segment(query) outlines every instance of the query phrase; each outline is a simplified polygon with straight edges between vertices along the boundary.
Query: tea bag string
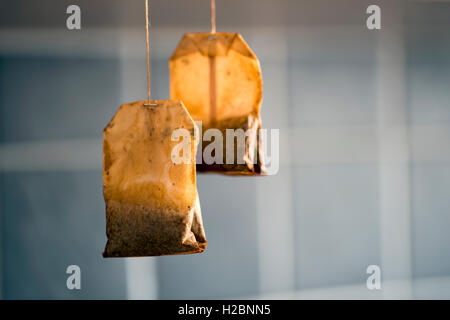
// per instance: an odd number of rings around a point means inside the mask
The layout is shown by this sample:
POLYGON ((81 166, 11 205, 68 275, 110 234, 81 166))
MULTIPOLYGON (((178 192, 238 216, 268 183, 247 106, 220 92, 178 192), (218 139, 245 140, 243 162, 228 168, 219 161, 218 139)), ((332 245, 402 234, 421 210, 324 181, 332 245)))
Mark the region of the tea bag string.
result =
MULTIPOLYGON (((215 47, 215 40, 209 43, 214 47, 209 49, 209 56, 210 78, 209 84, 210 86, 210 122, 211 126, 215 126, 216 120, 216 70, 215 47)), ((215 4, 215 0, 211 0, 211 33, 214 34, 216 33, 216 23, 215 4)), ((210 37, 212 41, 214 37, 215 39, 215 35, 210 37)))
POLYGON ((150 93, 151 95, 150 86, 150 52, 149 47, 150 37, 150 33, 149 12, 149 0, 145 0, 145 7, 146 27, 146 42, 147 62, 147 81, 148 101, 148 105, 150 105, 150 93))
POLYGON ((216 21, 215 4, 215 0, 211 0, 211 33, 216 33, 216 21))

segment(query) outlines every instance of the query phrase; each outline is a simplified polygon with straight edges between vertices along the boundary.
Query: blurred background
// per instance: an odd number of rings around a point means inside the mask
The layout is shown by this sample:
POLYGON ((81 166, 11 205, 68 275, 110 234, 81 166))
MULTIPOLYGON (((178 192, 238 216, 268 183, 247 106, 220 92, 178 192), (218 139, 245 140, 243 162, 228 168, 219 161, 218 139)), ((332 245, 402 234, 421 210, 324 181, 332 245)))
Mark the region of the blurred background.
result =
MULTIPOLYGON (((0 1, 0 297, 4 299, 199 299, 243 298, 306 299, 450 298, 450 3, 445 1, 283 0, 216 0, 217 30, 241 33, 262 63, 264 89, 262 112, 263 127, 280 129, 280 169, 278 174, 261 178, 198 175, 198 185, 208 242, 207 250, 199 255, 125 259, 102 259, 101 254, 105 244, 105 211, 102 193, 102 130, 122 103, 146 98, 145 26, 144 0, 74 0, 0 1), (66 8, 73 3, 81 7, 81 30, 66 29, 66 8), (73 264, 81 266, 81 290, 66 289, 66 267, 73 264), (382 290, 366 289, 367 266, 381 266, 382 290), (371 4, 380 5, 382 30, 368 30, 366 9, 371 4)), ((209 31, 209 0, 151 0, 151 76, 153 99, 168 99, 168 58, 185 32, 209 31)))

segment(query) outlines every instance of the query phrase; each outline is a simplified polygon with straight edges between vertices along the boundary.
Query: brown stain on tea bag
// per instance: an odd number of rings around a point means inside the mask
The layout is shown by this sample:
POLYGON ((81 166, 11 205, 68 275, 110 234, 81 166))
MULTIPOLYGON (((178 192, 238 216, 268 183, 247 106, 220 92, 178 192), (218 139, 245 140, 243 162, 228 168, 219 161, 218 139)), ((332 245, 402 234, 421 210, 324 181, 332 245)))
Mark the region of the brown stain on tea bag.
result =
POLYGON ((149 106, 145 100, 122 105, 104 130, 103 171, 104 186, 103 190, 106 208, 107 235, 108 239, 103 257, 116 257, 151 256, 195 253, 202 252, 207 244, 203 226, 196 184, 195 156, 197 148, 197 142, 191 133, 190 138, 190 163, 175 164, 171 158, 172 148, 182 141, 172 141, 171 136, 174 129, 183 128, 193 133, 195 129, 195 124, 182 103, 174 100, 152 100, 149 106))
MULTIPOLYGON (((197 164, 197 170, 204 172, 217 172, 235 175, 256 175, 265 173, 262 148, 259 142, 258 131, 261 127, 260 110, 262 98, 262 76, 259 62, 257 58, 239 34, 218 32, 219 33, 193 33, 185 34, 169 60, 170 74, 170 94, 172 99, 181 99, 195 121, 202 121, 203 131, 213 128, 219 129, 224 135, 224 151, 226 150, 225 129, 238 129, 249 130, 245 140, 245 151, 243 156, 238 160, 242 163, 226 164, 226 153, 224 152, 223 164, 197 164)), ((211 142, 203 142, 203 149, 211 142)), ((233 155, 237 161, 237 152, 233 155)))

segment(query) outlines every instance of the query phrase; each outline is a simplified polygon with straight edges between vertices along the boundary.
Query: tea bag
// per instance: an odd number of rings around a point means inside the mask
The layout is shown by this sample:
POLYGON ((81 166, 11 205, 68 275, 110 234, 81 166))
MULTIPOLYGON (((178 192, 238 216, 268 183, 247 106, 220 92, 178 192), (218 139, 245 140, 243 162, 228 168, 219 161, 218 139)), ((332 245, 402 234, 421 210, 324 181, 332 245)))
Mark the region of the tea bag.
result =
POLYGON ((103 257, 117 257, 150 256, 195 253, 202 252, 207 246, 196 186, 196 178, 195 155, 198 145, 193 133, 197 130, 194 122, 181 102, 172 100, 151 100, 149 104, 145 101, 123 104, 104 130, 103 163, 104 197, 106 205, 107 242, 103 257), (183 140, 174 141, 172 134, 177 129, 183 129, 187 134, 187 152, 181 155, 187 160, 176 164, 173 153, 174 147, 183 140))
MULTIPOLYGON (((217 128, 222 133, 223 141, 223 162, 209 164, 203 159, 202 163, 197 163, 197 171, 213 171, 227 174, 250 175, 265 173, 263 158, 262 147, 259 141, 259 129, 261 128, 260 109, 262 97, 262 79, 259 61, 240 35, 235 33, 193 33, 185 34, 169 61, 170 73, 170 91, 171 99, 181 99, 195 121, 201 121, 203 132, 212 128, 217 128), (238 152, 239 148, 237 139, 227 147, 232 141, 227 139, 226 129, 242 129, 246 134, 242 152, 238 152), (227 152, 234 152, 229 159, 234 159, 231 164, 227 159, 227 152)), ((202 142, 203 151, 211 142, 202 142)))

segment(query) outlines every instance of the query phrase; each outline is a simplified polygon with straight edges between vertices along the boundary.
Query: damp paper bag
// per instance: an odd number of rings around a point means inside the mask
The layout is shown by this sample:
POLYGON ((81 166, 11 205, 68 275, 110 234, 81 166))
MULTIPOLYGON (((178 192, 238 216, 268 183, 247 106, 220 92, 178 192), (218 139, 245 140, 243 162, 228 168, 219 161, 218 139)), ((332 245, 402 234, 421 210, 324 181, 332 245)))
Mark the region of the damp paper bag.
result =
POLYGON ((182 102, 171 100, 152 100, 148 106, 145 101, 123 104, 103 131, 103 192, 106 205, 106 226, 107 242, 103 257, 116 257, 151 256, 196 253, 202 252, 207 246, 196 185, 196 173, 195 158, 197 143, 195 136, 196 126, 182 102), (178 155, 185 157, 181 163, 178 158, 174 161, 173 150, 183 139, 187 139, 187 151, 182 149, 178 155), (180 135, 174 137, 173 132, 177 129, 182 129, 180 135))
MULTIPOLYGON (((230 174, 244 175, 248 174, 252 175, 265 173, 262 148, 259 137, 259 129, 261 128, 260 109, 262 97, 262 79, 259 61, 240 35, 235 33, 193 33, 185 34, 169 60, 170 74, 170 91, 171 99, 181 99, 195 121, 201 121, 203 137, 206 138, 206 130, 213 128, 220 130, 223 138, 221 163, 205 159, 206 152, 202 152, 202 162, 197 164, 197 171, 212 171, 230 174), (242 129, 245 134, 245 142, 240 144, 238 138, 228 139, 226 129, 242 129)), ((206 151, 213 138, 208 141, 202 140, 202 151, 206 151)))

